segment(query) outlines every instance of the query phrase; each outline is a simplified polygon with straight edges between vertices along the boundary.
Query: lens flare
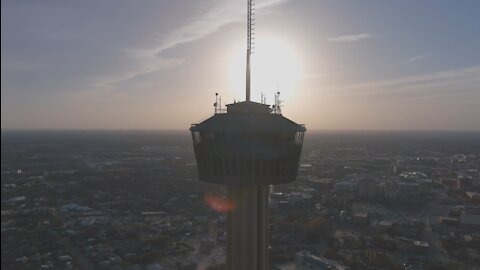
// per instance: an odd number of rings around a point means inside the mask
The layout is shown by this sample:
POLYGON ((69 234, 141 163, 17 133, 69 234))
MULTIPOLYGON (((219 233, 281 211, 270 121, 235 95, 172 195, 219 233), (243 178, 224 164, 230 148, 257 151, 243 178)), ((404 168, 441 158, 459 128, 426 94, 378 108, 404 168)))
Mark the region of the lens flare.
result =
POLYGON ((206 204, 212 209, 218 212, 225 213, 223 212, 228 212, 234 209, 235 207, 234 203, 232 201, 220 196, 213 195, 209 194, 206 194, 204 199, 206 204))

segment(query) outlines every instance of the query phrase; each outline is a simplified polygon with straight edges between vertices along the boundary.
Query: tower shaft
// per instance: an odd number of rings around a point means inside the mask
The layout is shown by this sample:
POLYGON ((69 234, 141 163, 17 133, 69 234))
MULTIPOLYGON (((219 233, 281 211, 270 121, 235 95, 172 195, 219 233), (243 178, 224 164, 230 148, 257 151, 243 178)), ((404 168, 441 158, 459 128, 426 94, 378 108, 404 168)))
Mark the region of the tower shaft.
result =
POLYGON ((268 262, 269 235, 268 224, 268 203, 269 185, 250 185, 248 186, 227 186, 227 198, 233 202, 235 208, 227 214, 227 270, 268 270, 268 262))

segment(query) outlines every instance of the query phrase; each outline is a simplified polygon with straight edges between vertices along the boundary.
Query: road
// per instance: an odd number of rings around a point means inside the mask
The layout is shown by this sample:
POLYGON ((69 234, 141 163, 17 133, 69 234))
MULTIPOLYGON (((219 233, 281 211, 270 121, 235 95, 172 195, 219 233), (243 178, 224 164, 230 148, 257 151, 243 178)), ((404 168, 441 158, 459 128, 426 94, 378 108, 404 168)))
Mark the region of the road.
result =
POLYGON ((440 201, 444 199, 449 196, 444 193, 438 191, 434 194, 436 194, 435 199, 419 213, 419 219, 424 220, 426 225, 425 228, 425 235, 426 239, 430 246, 429 250, 429 254, 432 259, 439 262, 443 264, 449 261, 447 251, 443 248, 440 237, 439 238, 438 234, 432 231, 431 224, 437 222, 432 219, 436 217, 433 215, 434 211, 439 205, 440 201))

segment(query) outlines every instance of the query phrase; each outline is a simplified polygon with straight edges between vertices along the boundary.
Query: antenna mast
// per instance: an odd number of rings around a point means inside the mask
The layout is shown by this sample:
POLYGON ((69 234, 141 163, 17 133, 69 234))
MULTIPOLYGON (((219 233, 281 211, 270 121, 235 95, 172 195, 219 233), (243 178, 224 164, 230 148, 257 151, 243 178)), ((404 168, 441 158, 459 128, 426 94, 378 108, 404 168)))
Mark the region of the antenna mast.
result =
POLYGON ((247 0, 247 49, 246 70, 246 101, 250 101, 250 80, 251 82, 250 75, 250 57, 252 52, 253 46, 252 47, 253 42, 251 41, 255 38, 253 38, 254 15, 253 11, 254 9, 254 5, 253 0, 247 0))

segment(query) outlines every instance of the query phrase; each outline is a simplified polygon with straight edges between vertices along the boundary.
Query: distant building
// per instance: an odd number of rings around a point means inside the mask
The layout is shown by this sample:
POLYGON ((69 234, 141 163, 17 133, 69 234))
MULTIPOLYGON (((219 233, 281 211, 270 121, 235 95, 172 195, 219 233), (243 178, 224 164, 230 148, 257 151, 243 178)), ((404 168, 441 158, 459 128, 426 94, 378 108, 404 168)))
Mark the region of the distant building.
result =
POLYGON ((345 180, 335 184, 334 187, 335 192, 340 193, 353 193, 355 189, 356 185, 356 182, 351 180, 345 180))
POLYGON ((415 195, 419 193, 420 189, 420 185, 417 183, 399 183, 398 186, 398 191, 399 191, 401 195, 405 196, 406 195, 415 195))
POLYGON ((374 198, 376 194, 375 195, 376 187, 376 181, 370 178, 363 178, 358 181, 357 190, 357 194, 359 197, 374 198))
POLYGON ((469 191, 465 192, 465 194, 469 200, 479 202, 480 200, 480 193, 478 192, 469 191))
POLYGON ((439 217, 438 220, 439 223, 441 224, 453 226, 457 226, 459 223, 459 219, 451 217, 439 217))
POLYGON ((471 227, 480 228, 480 206, 466 206, 464 210, 461 215, 460 222, 460 224, 464 226, 471 227))
POLYGON ((403 252, 420 255, 426 255, 428 254, 429 246, 428 242, 420 241, 408 238, 402 237, 397 237, 396 236, 395 241, 397 248, 403 252))
POLYGON ((369 214, 365 212, 358 212, 353 214, 353 222, 359 224, 368 224, 369 220, 369 214))
POLYGON ((445 187, 452 190, 459 190, 460 188, 460 179, 454 178, 443 178, 441 179, 440 180, 441 184, 445 187))
POLYGON ((325 270, 329 269, 344 270, 349 269, 349 268, 341 264, 336 261, 317 256, 314 255, 308 252, 303 251, 295 253, 295 270, 325 270))
POLYGON ((397 199, 398 195, 398 185, 394 182, 390 181, 385 183, 384 188, 385 188, 384 195, 387 200, 393 200, 397 199))
POLYGON ((393 224, 391 221, 380 221, 379 223, 378 221, 378 226, 384 228, 391 228, 393 224))

